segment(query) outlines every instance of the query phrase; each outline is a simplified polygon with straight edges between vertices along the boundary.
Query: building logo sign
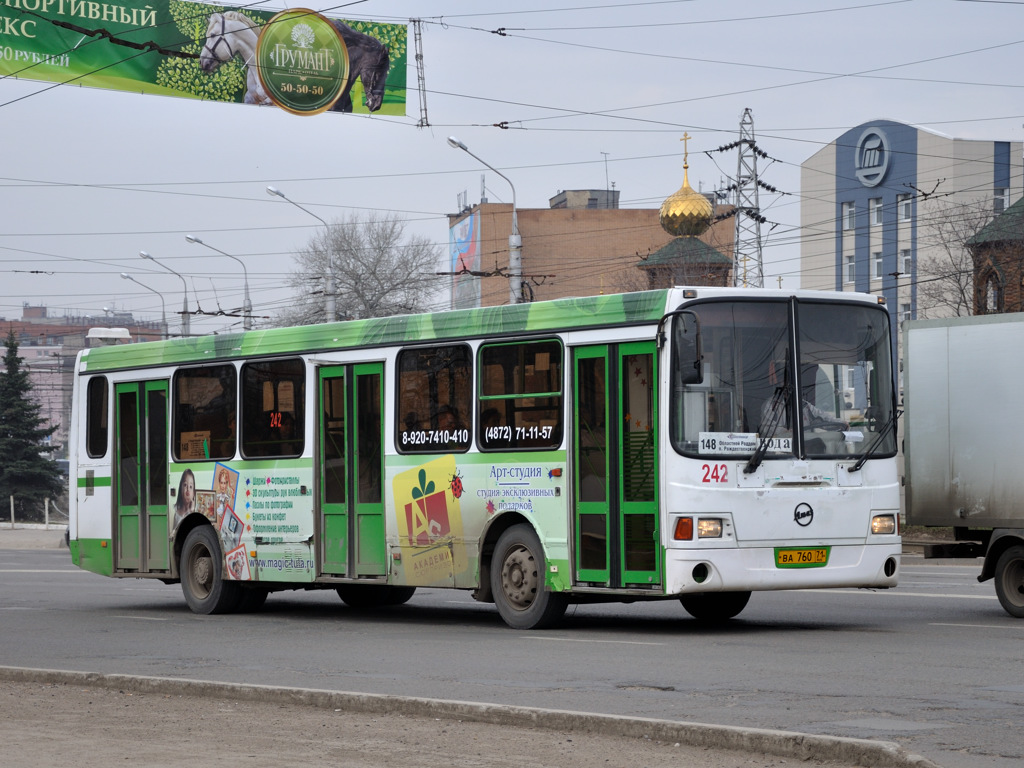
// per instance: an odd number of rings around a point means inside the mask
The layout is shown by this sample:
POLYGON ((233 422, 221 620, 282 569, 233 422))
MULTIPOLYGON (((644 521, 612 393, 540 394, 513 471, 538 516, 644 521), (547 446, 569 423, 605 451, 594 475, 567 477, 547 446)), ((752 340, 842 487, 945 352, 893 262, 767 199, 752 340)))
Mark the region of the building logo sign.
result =
POLYGON ((349 60, 347 49, 334 25, 327 18, 307 9, 290 9, 277 14, 269 21, 260 34, 256 50, 259 79, 270 101, 293 114, 312 115, 328 110, 340 96, 348 80, 349 60))
POLYGON ((862 184, 867 187, 875 187, 882 182, 887 172, 891 155, 888 138, 880 128, 868 128, 862 134, 856 146, 855 153, 855 175, 862 184))

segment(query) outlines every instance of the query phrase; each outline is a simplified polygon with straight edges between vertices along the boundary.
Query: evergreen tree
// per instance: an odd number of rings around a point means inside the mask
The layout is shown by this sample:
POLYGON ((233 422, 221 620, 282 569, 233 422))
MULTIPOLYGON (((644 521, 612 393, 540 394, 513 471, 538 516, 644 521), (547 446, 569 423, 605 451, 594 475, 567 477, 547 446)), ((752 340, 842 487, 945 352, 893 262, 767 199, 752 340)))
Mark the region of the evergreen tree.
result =
POLYGON ((44 439, 53 433, 57 427, 46 427, 39 414, 40 406, 31 399, 32 384, 19 356, 17 340, 12 328, 8 333, 4 358, 4 371, 0 372, 0 518, 9 516, 11 495, 15 497, 15 515, 18 520, 43 520, 44 498, 58 498, 63 492, 63 479, 56 463, 41 455, 44 439))

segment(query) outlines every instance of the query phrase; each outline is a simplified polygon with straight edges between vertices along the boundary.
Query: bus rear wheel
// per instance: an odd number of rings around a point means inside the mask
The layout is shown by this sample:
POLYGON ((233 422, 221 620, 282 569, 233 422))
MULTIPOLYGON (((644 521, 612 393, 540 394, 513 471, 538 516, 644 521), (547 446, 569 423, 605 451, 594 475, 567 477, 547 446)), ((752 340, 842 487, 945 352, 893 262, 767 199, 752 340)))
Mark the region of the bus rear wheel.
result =
POLYGON ((684 595, 679 598, 684 609, 692 616, 701 621, 712 623, 726 621, 733 618, 741 612, 747 604, 751 595, 749 591, 741 592, 715 592, 684 595))
POLYGON ((200 525, 188 533, 182 550, 179 569, 183 594, 190 609, 196 614, 213 614, 230 613, 237 608, 242 596, 239 583, 224 580, 224 564, 217 535, 209 525, 200 525))
POLYGON ((1006 550, 998 559, 995 571, 995 590, 1000 603, 1006 612, 1015 618, 1024 618, 1024 546, 1013 546, 1006 550))
POLYGON ((566 595, 545 590, 544 576, 546 569, 544 554, 538 537, 530 526, 520 524, 512 527, 502 533, 496 544, 490 569, 491 587, 495 604, 502 619, 513 629, 539 629, 551 626, 564 615, 568 602, 566 595))
POLYGON ((367 610, 379 607, 385 607, 401 605, 409 601, 414 595, 416 588, 390 585, 356 585, 351 584, 340 586, 336 590, 342 601, 351 608, 362 610, 367 610))

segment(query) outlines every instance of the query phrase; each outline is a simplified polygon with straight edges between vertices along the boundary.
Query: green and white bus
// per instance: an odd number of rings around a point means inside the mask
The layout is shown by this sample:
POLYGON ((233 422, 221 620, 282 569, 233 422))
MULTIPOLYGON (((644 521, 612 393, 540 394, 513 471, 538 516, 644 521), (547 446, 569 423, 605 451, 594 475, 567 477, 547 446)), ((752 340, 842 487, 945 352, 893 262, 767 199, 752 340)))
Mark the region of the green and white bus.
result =
POLYGON ((894 397, 889 315, 873 295, 716 288, 674 289, 354 321, 86 349, 77 357, 71 442, 70 549, 77 566, 107 576, 180 582, 188 607, 201 614, 260 608, 270 591, 332 588, 352 608, 402 604, 420 587, 469 589, 516 629, 542 628, 560 619, 569 603, 679 599, 687 612, 705 621, 732 618, 761 590, 896 586, 900 559, 894 397))

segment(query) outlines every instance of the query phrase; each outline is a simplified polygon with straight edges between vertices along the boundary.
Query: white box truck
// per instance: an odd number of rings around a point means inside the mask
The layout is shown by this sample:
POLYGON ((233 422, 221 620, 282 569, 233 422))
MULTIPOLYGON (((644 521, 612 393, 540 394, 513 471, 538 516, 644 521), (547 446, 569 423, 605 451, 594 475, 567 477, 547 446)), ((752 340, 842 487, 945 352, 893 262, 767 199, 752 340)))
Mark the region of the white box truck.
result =
POLYGON ((926 547, 925 557, 984 557, 979 581, 994 579, 996 594, 1004 609, 1013 616, 1024 618, 1024 312, 948 319, 911 321, 905 325, 903 355, 904 389, 904 456, 905 508, 907 525, 952 527, 954 542, 926 547))

